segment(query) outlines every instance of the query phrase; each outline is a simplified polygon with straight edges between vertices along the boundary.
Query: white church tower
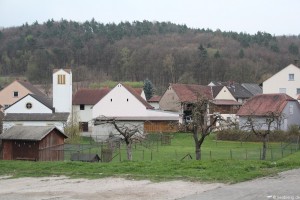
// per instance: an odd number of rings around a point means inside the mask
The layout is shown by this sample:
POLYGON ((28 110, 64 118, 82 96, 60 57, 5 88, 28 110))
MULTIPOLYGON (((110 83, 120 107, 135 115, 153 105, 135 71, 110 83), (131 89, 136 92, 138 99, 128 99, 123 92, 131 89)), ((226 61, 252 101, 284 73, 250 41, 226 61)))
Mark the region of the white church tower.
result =
POLYGON ((55 113, 60 113, 64 112, 71 113, 72 105, 72 74, 71 69, 54 69, 53 72, 53 106, 55 109, 55 113))

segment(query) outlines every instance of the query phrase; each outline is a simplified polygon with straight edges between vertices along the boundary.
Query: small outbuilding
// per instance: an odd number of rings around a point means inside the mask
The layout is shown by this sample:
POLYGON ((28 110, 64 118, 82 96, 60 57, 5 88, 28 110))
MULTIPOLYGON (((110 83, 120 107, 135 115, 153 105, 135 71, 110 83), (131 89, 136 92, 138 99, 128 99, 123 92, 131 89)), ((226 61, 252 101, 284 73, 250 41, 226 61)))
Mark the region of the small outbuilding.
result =
POLYGON ((64 153, 63 149, 64 141, 67 137, 64 133, 54 126, 15 126, 5 131, 1 136, 0 134, 0 140, 2 140, 2 152, 3 160, 21 160, 44 161, 58 161, 64 159, 64 153))

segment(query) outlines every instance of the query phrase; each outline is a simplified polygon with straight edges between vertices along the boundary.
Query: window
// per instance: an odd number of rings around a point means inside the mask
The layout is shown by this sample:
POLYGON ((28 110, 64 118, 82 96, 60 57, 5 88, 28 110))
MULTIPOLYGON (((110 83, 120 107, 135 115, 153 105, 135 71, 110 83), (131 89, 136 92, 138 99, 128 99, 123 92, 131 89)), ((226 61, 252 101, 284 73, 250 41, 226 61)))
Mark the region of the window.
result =
POLYGON ((285 95, 286 91, 286 88, 279 88, 279 93, 284 93, 285 95))
POLYGON ((18 97, 18 91, 14 91, 13 93, 13 97, 18 97))
POLYGON ((289 81, 294 81, 294 74, 289 74, 289 81))
POLYGON ((84 104, 80 104, 80 110, 85 110, 85 105, 84 104))
POLYGON ((65 84, 65 75, 58 75, 58 84, 65 84))
POLYGON ((297 88, 296 90, 296 94, 300 94, 300 88, 297 88))
POLYGON ((27 103, 26 106, 27 109, 31 109, 32 107, 32 103, 27 103))

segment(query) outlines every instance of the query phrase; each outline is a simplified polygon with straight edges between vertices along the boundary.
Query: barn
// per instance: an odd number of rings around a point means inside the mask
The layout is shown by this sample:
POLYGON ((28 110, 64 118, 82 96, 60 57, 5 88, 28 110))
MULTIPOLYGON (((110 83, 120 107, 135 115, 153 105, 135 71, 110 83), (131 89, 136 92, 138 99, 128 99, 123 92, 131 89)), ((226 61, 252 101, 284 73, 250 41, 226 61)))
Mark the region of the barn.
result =
POLYGON ((2 140, 2 154, 3 160, 21 160, 44 161, 58 161, 64 159, 64 154, 63 149, 64 139, 68 137, 55 126, 15 126, 5 131, 1 136, 0 134, 0 140, 2 140))

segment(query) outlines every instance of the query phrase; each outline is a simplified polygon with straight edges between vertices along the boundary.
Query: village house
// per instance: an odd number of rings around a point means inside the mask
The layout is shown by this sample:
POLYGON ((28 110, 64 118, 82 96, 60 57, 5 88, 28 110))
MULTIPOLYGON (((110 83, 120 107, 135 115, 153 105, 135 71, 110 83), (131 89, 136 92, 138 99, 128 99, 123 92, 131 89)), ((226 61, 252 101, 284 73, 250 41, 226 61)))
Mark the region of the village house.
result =
POLYGON ((159 103, 160 109, 169 111, 178 112, 180 113, 180 123, 185 123, 191 120, 193 104, 200 98, 205 98, 210 101, 209 110, 209 114, 217 114, 221 115, 224 119, 229 120, 235 120, 235 115, 237 111, 241 105, 241 103, 237 102, 230 92, 227 87, 223 86, 208 86, 188 84, 171 84, 162 96, 159 103))
POLYGON ((102 99, 110 90, 111 89, 105 88, 103 89, 79 89, 75 94, 73 98, 73 114, 79 119, 77 119, 83 132, 88 132, 92 130, 93 124, 92 110, 94 105, 102 99))
POLYGON ((298 98, 300 94, 300 68, 292 64, 291 64, 286 67, 280 71, 275 74, 271 77, 263 82, 263 94, 277 93, 281 93, 286 94, 290 96, 295 99, 299 99, 298 98))
POLYGON ((274 129, 287 131, 290 126, 294 125, 299 126, 300 124, 300 106, 297 100, 285 94, 276 93, 278 94, 265 94, 257 95, 248 100, 240 109, 237 113, 237 116, 239 116, 239 125, 240 129, 251 130, 251 127, 247 126, 247 122, 250 118, 254 123, 255 129, 267 130, 267 123, 270 118, 276 119, 272 124, 271 130, 275 130, 274 129))
POLYGON ((2 140, 2 147, 3 145, 2 154, 2 158, 5 160, 20 160, 43 161, 55 161, 64 160, 64 152, 62 151, 63 147, 64 141, 67 137, 62 131, 53 126, 14 126, 0 135, 0 140, 2 140))
POLYGON ((0 91, 0 105, 2 106, 2 110, 9 107, 11 105, 28 94, 34 94, 40 96, 44 96, 46 95, 32 85, 30 82, 23 80, 16 80, 14 81, 5 87, 0 91))
POLYGON ((116 119, 119 123, 123 123, 130 124, 136 127, 140 127, 143 132, 169 132, 173 130, 170 124, 178 122, 179 117, 178 113, 164 112, 165 111, 156 110, 142 97, 132 88, 129 86, 119 83, 97 103, 93 106, 93 117, 96 121, 93 130, 93 135, 108 137, 107 134, 111 133, 116 134, 116 130, 110 125, 106 125, 100 123, 107 118, 111 119, 112 118, 116 119))
POLYGON ((159 108, 160 110, 159 106, 159 102, 161 98, 161 96, 158 96, 156 95, 152 97, 147 101, 153 108, 158 110, 159 108))

